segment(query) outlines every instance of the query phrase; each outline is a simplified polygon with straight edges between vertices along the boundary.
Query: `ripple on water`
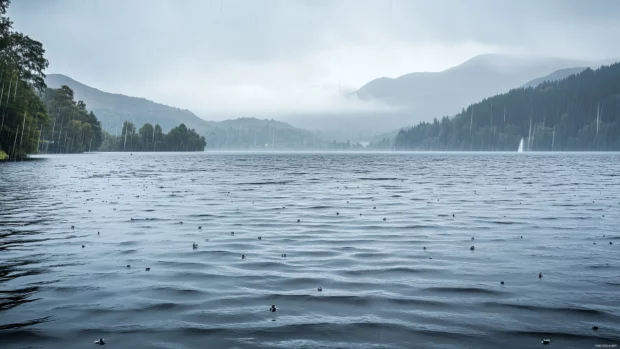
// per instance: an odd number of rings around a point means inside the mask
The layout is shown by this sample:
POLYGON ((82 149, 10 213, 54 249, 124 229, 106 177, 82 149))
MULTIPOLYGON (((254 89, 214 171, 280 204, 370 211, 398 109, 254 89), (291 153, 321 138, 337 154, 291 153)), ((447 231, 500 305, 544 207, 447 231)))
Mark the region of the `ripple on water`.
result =
POLYGON ((412 343, 424 348, 528 348, 540 346, 541 338, 551 338, 553 347, 589 347, 620 342, 617 270, 620 265, 619 241, 620 205, 610 189, 620 187, 617 171, 618 154, 456 154, 425 153, 409 154, 178 153, 51 155, 41 161, 0 164, 0 348, 81 348, 102 336, 113 347, 152 348, 247 348, 410 348, 412 343), (279 308, 274 314, 268 310, 273 303, 279 308))

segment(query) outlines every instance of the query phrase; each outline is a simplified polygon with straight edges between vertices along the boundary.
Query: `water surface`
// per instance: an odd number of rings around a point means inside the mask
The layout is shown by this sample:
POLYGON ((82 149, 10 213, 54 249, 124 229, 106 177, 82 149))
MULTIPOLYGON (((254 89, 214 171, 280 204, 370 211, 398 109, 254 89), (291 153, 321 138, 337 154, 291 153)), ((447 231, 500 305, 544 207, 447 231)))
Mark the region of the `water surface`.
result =
POLYGON ((311 153, 237 153, 117 154, 51 155, 37 161, 0 164, 0 348, 86 348, 102 336, 111 348, 540 348, 542 338, 549 338, 555 348, 591 348, 598 344, 617 345, 620 341, 620 154, 553 154, 415 153, 411 154, 311 153), (273 303, 279 308, 275 314, 268 311, 273 303))

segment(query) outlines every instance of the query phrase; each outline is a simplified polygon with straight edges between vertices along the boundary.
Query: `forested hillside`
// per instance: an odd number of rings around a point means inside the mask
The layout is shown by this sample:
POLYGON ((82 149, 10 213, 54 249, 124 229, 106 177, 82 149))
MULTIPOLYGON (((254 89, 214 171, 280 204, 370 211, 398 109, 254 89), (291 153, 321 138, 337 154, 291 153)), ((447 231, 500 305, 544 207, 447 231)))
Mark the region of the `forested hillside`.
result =
POLYGON ((525 150, 538 151, 620 151, 620 62, 594 70, 589 69, 560 81, 543 83, 536 87, 514 89, 507 93, 492 97, 471 105, 452 118, 446 117, 431 123, 424 122, 399 132, 394 142, 396 150, 464 150, 491 151, 495 150, 516 151, 522 137, 524 138, 525 150))
POLYGON ((210 121, 203 120, 189 111, 165 105, 141 98, 105 92, 81 83, 61 74, 49 74, 45 80, 49 88, 59 88, 64 85, 71 87, 75 94, 76 99, 83 100, 101 121, 103 130, 112 134, 119 132, 125 121, 141 124, 148 123, 159 124, 165 133, 182 123, 191 128, 201 130, 209 125, 210 121))

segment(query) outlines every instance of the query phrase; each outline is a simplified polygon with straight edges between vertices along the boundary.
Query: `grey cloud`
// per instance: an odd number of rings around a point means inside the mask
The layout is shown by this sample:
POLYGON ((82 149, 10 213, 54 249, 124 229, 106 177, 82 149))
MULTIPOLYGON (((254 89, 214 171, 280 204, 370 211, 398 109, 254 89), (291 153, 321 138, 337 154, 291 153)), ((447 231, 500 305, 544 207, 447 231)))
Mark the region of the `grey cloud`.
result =
MULTIPOLYGON (((285 108, 312 106, 328 94, 311 86, 332 85, 354 88, 375 77, 397 75, 415 71, 444 69, 474 55, 494 51, 531 53, 561 57, 597 59, 620 57, 620 6, 620 2, 611 0, 529 0, 511 1, 489 0, 335 0, 55 0, 13 1, 9 11, 16 28, 43 42, 50 62, 50 72, 65 73, 90 85, 115 92, 129 93, 196 110, 209 110, 210 105, 218 104, 218 112, 227 108, 222 101, 234 108, 241 103, 245 114, 262 95, 269 100, 270 112, 279 105, 291 104, 285 108)), ((335 103, 332 97, 321 108, 332 107, 335 103)))

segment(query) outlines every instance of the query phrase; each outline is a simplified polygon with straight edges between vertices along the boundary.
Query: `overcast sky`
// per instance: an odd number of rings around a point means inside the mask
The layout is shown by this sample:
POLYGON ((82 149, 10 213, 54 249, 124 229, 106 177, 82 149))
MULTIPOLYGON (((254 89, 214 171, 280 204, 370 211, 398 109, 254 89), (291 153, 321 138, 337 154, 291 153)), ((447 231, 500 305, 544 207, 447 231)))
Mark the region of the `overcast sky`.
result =
POLYGON ((15 28, 42 42, 50 64, 47 73, 62 73, 88 85, 107 91, 143 97, 170 105, 189 109, 206 118, 216 119, 253 110, 267 113, 367 108, 358 102, 345 102, 338 92, 356 89, 372 79, 383 76, 394 77, 415 71, 441 71, 482 53, 520 53, 584 59, 620 58, 620 0, 430 0, 426 1, 406 0, 76 0, 13 0, 9 12, 15 28))

